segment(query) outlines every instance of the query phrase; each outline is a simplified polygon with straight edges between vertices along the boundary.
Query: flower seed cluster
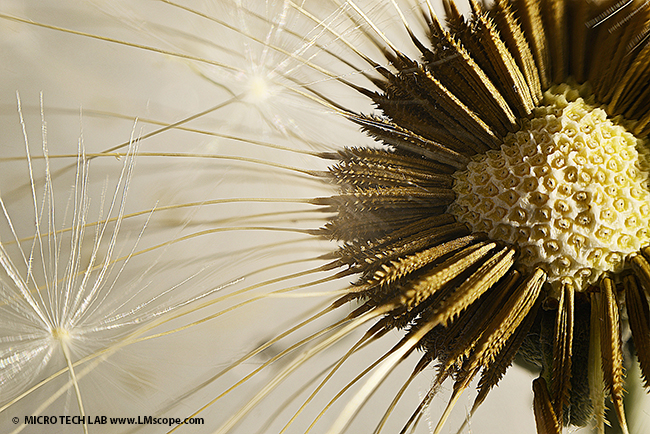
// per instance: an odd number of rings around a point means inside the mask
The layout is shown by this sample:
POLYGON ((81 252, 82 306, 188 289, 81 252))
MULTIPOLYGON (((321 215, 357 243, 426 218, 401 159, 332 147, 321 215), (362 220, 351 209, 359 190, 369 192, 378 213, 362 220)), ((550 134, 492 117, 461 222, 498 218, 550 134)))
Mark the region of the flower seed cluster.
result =
POLYGON ((487 232, 492 239, 518 244, 521 251, 520 264, 530 269, 539 265, 548 272, 548 281, 557 289, 564 278, 573 279, 576 288, 584 288, 598 279, 606 271, 621 272, 625 256, 638 250, 649 241, 650 197, 645 156, 639 155, 636 137, 609 119, 604 111, 585 103, 576 90, 565 85, 545 94, 546 105, 536 110, 535 116, 517 132, 507 136, 500 150, 476 156, 464 172, 456 172, 454 188, 458 199, 449 209, 459 220, 470 225, 474 231, 487 232))

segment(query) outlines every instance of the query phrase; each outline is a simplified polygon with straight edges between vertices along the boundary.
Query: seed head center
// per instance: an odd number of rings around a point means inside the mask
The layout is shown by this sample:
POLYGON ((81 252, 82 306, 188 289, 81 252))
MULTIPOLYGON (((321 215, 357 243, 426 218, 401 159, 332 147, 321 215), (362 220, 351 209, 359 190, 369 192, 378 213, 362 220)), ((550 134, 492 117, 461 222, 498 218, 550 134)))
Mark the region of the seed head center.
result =
POLYGON ((454 190, 458 197, 449 209, 459 220, 470 225, 474 231, 487 232, 490 238, 518 245, 521 252, 518 262, 525 270, 540 266, 548 273, 548 281, 556 288, 565 279, 572 279, 577 289, 584 289, 607 271, 618 272, 623 268, 625 256, 636 251, 650 240, 648 228, 650 219, 650 194, 648 190, 648 162, 645 148, 636 137, 607 117, 605 111, 585 103, 576 90, 563 84, 545 94, 544 103, 518 132, 507 135, 500 149, 477 155, 464 171, 455 173, 454 190))
POLYGON ((51 330, 52 337, 57 341, 64 342, 70 341, 71 337, 70 332, 66 329, 61 327, 57 327, 51 330))

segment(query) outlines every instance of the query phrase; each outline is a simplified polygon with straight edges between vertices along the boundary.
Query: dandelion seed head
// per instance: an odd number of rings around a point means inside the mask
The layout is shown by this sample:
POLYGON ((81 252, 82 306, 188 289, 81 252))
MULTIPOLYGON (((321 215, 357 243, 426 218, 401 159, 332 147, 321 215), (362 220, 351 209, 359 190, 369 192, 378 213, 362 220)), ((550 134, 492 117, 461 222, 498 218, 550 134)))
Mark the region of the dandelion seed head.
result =
MULTIPOLYGON (((625 426, 622 401, 624 324, 629 315, 643 372, 649 372, 647 304, 641 282, 648 291, 649 152, 638 138, 648 135, 647 88, 618 78, 647 73, 610 60, 634 53, 606 52, 606 47, 629 46, 626 39, 589 20, 602 14, 597 4, 559 1, 551 9, 538 2, 471 2, 471 15, 459 13, 453 2, 232 0, 182 3, 167 0, 144 5, 96 5, 130 30, 21 13, 20 27, 43 26, 34 33, 51 35, 51 22, 66 39, 86 41, 90 52, 115 51, 119 81, 99 83, 93 103, 82 97, 84 112, 113 124, 138 118, 142 148, 128 210, 109 182, 100 195, 87 194, 102 210, 98 214, 70 199, 71 209, 49 225, 39 187, 24 207, 37 218, 24 222, 14 239, 42 223, 40 239, 56 233, 61 253, 52 260, 36 251, 36 266, 18 265, 33 294, 80 294, 67 312, 58 311, 47 299, 42 303, 55 318, 41 321, 24 303, 4 310, 31 313, 28 319, 0 316, 0 378, 0 385, 9 384, 10 411, 33 414, 62 408, 107 415, 112 405, 123 413, 206 417, 198 432, 354 432, 417 432, 443 432, 464 389, 479 388, 467 421, 490 392, 503 411, 495 386, 518 354, 542 369, 534 390, 536 422, 560 433, 564 424, 586 424, 593 414, 603 428, 605 393, 612 395, 620 425, 625 426), (88 230, 77 255, 67 255, 68 227, 88 230), (589 83, 589 95, 568 85, 544 90, 569 79, 589 83), (67 286, 60 284, 68 256, 76 271, 67 286), (136 93, 147 97, 142 106, 124 105, 136 93), (445 409, 438 407, 438 393, 452 392, 445 409), (149 71, 131 66, 163 58, 149 71), (555 304, 547 303, 547 281, 554 287, 555 304), (440 3, 445 8, 446 27, 434 11, 440 3), (134 91, 120 92, 121 84, 132 81, 134 91), (131 16, 131 7, 155 11, 131 16), (70 214, 84 222, 66 225, 70 214), (431 386, 417 398, 412 389, 431 386), (136 62, 122 62, 131 50, 136 62), (588 294, 573 294, 594 283, 588 294)), ((89 139, 93 128, 83 127, 94 175, 100 162, 124 161, 123 142, 116 129, 107 134, 108 146, 89 139)), ((493 412, 469 424, 469 430, 529 432, 533 429, 493 412)), ((90 77, 87 58, 75 52, 74 68, 55 68, 58 77, 90 77)), ((25 214, 10 209, 6 214, 17 221, 25 214)), ((530 403, 507 392, 502 399, 530 403)), ((194 426, 179 426, 178 432, 195 431, 194 426)))
POLYGON ((539 266, 548 273, 548 280, 557 290, 568 277, 578 289, 594 283, 606 272, 620 272, 624 265, 623 259, 650 241, 646 228, 650 221, 650 194, 647 189, 648 173, 642 169, 642 157, 637 150, 639 139, 607 117, 606 112, 585 102, 578 91, 565 85, 555 87, 545 94, 545 100, 532 119, 525 121, 522 129, 506 136, 500 150, 478 155, 465 170, 455 175, 455 190, 459 198, 450 209, 462 221, 471 225, 474 230, 487 232, 491 238, 518 245, 521 250, 520 264, 529 270, 539 266))
POLYGON ((66 329, 61 327, 57 327, 52 330, 52 336, 55 340, 64 341, 69 341, 71 337, 70 332, 66 329))

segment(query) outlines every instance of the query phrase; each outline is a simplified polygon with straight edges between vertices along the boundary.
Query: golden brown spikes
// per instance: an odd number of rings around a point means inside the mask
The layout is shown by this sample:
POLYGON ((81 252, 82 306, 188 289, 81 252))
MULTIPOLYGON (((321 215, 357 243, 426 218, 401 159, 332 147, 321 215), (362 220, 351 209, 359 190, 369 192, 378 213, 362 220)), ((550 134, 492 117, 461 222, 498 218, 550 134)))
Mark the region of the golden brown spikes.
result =
POLYGON ((468 51, 447 31, 442 28, 434 16, 431 36, 434 49, 431 55, 425 57, 428 62, 427 65, 432 75, 442 82, 463 104, 471 106, 475 113, 480 113, 483 121, 491 127, 498 134, 502 136, 516 126, 516 118, 506 102, 486 74, 475 62, 468 51))
POLYGON ((516 21, 509 4, 506 0, 498 0, 495 5, 494 10, 494 18, 504 42, 517 63, 518 66, 525 78, 534 104, 538 104, 542 97, 542 93, 539 74, 534 59, 527 41, 520 26, 516 21))
POLYGON ((483 371, 478 385, 479 391, 471 410, 472 414, 481 404, 486 398, 491 389, 496 386, 505 373, 508 368, 512 363, 514 359, 529 331, 534 321, 542 302, 542 297, 538 297, 534 305, 527 314, 525 319, 508 340, 506 344, 500 352, 495 356, 495 361, 488 366, 483 371))
POLYGON ((528 117, 535 105, 527 83, 513 57, 506 47, 497 30, 493 21, 480 9, 478 5, 474 3, 472 21, 469 25, 460 24, 458 33, 464 45, 471 53, 473 58, 495 85, 500 93, 519 118, 528 117))
POLYGON ((619 314, 614 282, 608 275, 602 279, 600 286, 601 293, 600 298, 601 326, 601 342, 602 364, 605 384, 610 394, 619 423, 624 433, 628 433, 623 403, 623 387, 624 381, 622 347, 620 332, 619 314))
MULTIPOLYGON (((456 320, 445 330, 449 330, 449 336, 440 344, 442 348, 438 357, 444 363, 441 367, 436 383, 441 383, 446 378, 454 373, 455 367, 463 366, 466 359, 474 355, 474 350, 480 341, 491 329, 491 323, 495 314, 516 291, 521 279, 520 273, 515 270, 511 270, 508 276, 503 279, 478 301, 474 303, 456 320), (450 348, 449 352, 445 348, 450 348)), ((487 371, 498 368, 502 359, 503 350, 496 358, 500 359, 494 363, 484 366, 484 378, 487 371)), ((476 368, 469 372, 466 367, 460 373, 465 382, 472 379, 476 372, 476 368)), ((479 396, 475 402, 472 412, 473 413, 483 400, 485 396, 479 396)), ((521 332, 522 338, 526 335, 528 330, 527 326, 522 326, 525 330, 518 328, 516 334, 521 332)), ((480 391, 486 395, 490 387, 486 387, 480 391)), ((506 347, 511 347, 512 340, 510 338, 506 347)), ((479 350, 484 353, 485 347, 481 346, 479 350)), ((463 387, 458 382, 454 388, 463 387)), ((494 384, 499 381, 500 377, 494 379, 494 384)), ((505 365, 510 365, 510 359, 505 365)), ((503 327, 498 327, 501 332, 503 327)), ((459 431, 463 431, 464 425, 459 431)), ((512 354, 513 358, 516 350, 512 354)), ((464 381, 459 377, 459 381, 464 381)))
POLYGON ((369 188, 328 197, 312 199, 311 204, 329 206, 326 210, 338 213, 325 227, 322 231, 322 235, 335 239, 342 239, 347 241, 369 239, 382 236, 389 232, 417 221, 428 216, 443 213, 444 207, 454 200, 455 194, 451 189, 437 188, 423 189, 417 186, 407 187, 369 188))
MULTIPOLYGON (((443 0, 442 2, 444 7, 446 20, 450 28, 455 32, 457 31, 464 20, 463 16, 458 9, 454 1, 452 0, 443 0)), ((472 4, 472 2, 469 3, 472 4)))
POLYGON ((476 345, 476 349, 463 368, 464 371, 471 372, 480 367, 485 368, 493 363, 497 355, 531 310, 538 298, 543 284, 546 279, 546 273, 538 267, 527 279, 516 287, 513 292, 494 314, 483 335, 476 345))
POLYGON ((330 158, 346 162, 370 162, 374 164, 383 165, 393 168, 404 168, 408 170, 415 170, 438 174, 451 174, 455 171, 452 167, 427 160, 418 155, 408 154, 368 148, 358 148, 346 148, 334 154, 330 158))
POLYGON ((443 147, 447 147, 456 153, 472 155, 476 152, 466 145, 465 141, 467 137, 460 138, 454 133, 450 133, 437 119, 432 117, 421 108, 418 104, 414 104, 409 95, 403 93, 401 89, 396 88, 393 86, 385 86, 385 94, 377 94, 373 99, 384 115, 390 118, 393 123, 435 143, 440 143, 443 147))
POLYGON ((592 30, 585 24, 591 17, 588 16, 589 10, 589 3, 580 1, 582 2, 573 2, 572 15, 570 23, 570 55, 568 67, 576 81, 579 83, 585 82, 585 63, 587 51, 587 46, 588 36, 592 36, 592 30))
MULTIPOLYGON (((443 215, 431 217, 423 220, 436 223, 441 222, 436 226, 430 226, 420 231, 408 233, 400 237, 392 233, 390 238, 384 243, 368 252, 372 257, 366 255, 366 263, 374 265, 376 261, 387 261, 396 260, 402 257, 422 250, 449 240, 458 239, 470 233, 464 224, 451 221, 447 223, 448 213, 443 215)), ((481 240, 485 237, 473 233, 477 240, 481 240)))
POLYGON ((423 275, 414 281, 407 284, 400 289, 400 294, 397 299, 388 303, 403 306, 409 310, 416 306, 441 288, 447 283, 480 261, 492 250, 496 247, 496 243, 479 242, 464 249, 450 258, 423 275))
POLYGON ((638 119, 633 128, 633 133, 640 137, 647 137, 650 133, 650 107, 647 105, 650 104, 650 89, 646 88, 642 95, 633 95, 637 98, 635 104, 628 112, 629 114, 633 110, 635 112, 627 117, 638 119))
POLYGON ((400 212, 398 208, 381 210, 368 210, 353 212, 348 209, 339 210, 339 214, 326 224, 324 228, 320 229, 319 234, 331 239, 360 242, 382 237, 389 233, 398 229, 418 222, 432 214, 437 215, 445 210, 441 207, 430 208, 422 207, 420 208, 406 208, 400 212))
POLYGON ((625 290, 625 297, 630 326, 642 374, 646 388, 650 387, 650 312, 646 296, 639 286, 637 281, 634 275, 627 275, 623 277, 623 282, 625 290))
POLYGON ((463 223, 456 223, 448 220, 450 216, 446 214, 423 219, 406 226, 415 229, 411 232, 404 232, 402 236, 393 233, 388 237, 375 243, 358 242, 345 245, 338 251, 341 263, 347 265, 356 272, 370 273, 378 261, 389 261, 398 259, 403 256, 411 254, 441 243, 470 234, 468 229, 463 223))
MULTIPOLYGON (((366 189, 376 187, 402 187, 417 186, 424 189, 431 188, 452 188, 453 179, 450 175, 434 173, 435 171, 417 167, 409 167, 404 160, 398 165, 387 162, 382 157, 370 158, 343 159, 335 166, 330 168, 328 176, 333 177, 336 183, 342 186, 344 190, 366 189)), ((414 162, 418 161, 413 157, 414 162)))
POLYGON ((626 27, 614 29, 614 31, 619 37, 609 37, 608 32, 598 32, 595 45, 599 47, 599 51, 607 54, 612 65, 619 65, 623 68, 611 68, 609 62, 604 62, 595 55, 588 66, 589 72, 587 78, 592 84, 593 90, 599 101, 606 103, 610 101, 614 90, 616 80, 621 78, 617 75, 623 74, 627 66, 621 64, 621 60, 630 61, 624 57, 625 51, 625 41, 630 39, 630 34, 634 34, 636 31, 633 26, 624 26, 626 27))
MULTIPOLYGON (((457 169, 464 168, 470 160, 467 157, 457 152, 452 150, 437 142, 425 138, 384 118, 380 118, 376 116, 370 116, 351 114, 347 117, 361 126, 363 130, 371 134, 374 138, 382 141, 386 144, 417 155, 426 157, 457 169)), ((446 173, 448 169, 442 165, 438 170, 446 173)), ((399 156, 393 154, 389 154, 391 158, 399 156)))
POLYGON ((639 279, 646 293, 646 295, 650 295, 650 265, 644 256, 637 254, 630 258, 630 262, 635 273, 635 274, 639 279))
POLYGON ((562 434, 562 429, 554 412, 547 386, 546 382, 542 376, 533 381, 533 388, 534 396, 533 405, 536 424, 538 434, 562 434))
POLYGON ((541 15, 541 3, 537 0, 515 0, 517 15, 524 30, 527 39, 531 44, 530 48, 534 57, 540 77, 541 85, 542 89, 547 89, 551 85, 552 79, 550 69, 550 63, 549 52, 547 44, 545 27, 544 27, 541 15))
POLYGON ((489 259, 484 261, 483 265, 464 282, 459 286, 433 310, 433 315, 432 320, 436 325, 441 324, 446 326, 449 320, 455 317, 464 310, 484 293, 502 277, 507 273, 514 263, 515 250, 510 247, 505 247, 489 259))
POLYGON ((562 290, 556 319, 554 343, 553 348, 553 364, 551 384, 551 393, 554 411, 557 416, 559 421, 563 421, 563 406, 569 403, 572 355, 574 316, 574 289, 571 282, 565 281, 562 286, 562 290))
POLYGON ((497 135, 474 111, 470 109, 449 89, 419 64, 403 57, 395 61, 397 69, 404 72, 390 82, 394 87, 399 89, 407 98, 411 105, 415 105, 425 112, 430 119, 434 119, 449 133, 465 143, 468 151, 477 152, 484 152, 491 148, 498 147, 499 139, 497 135))
MULTIPOLYGON (((634 73, 630 72, 639 66, 638 47, 635 47, 636 38, 643 33, 650 13, 645 6, 637 9, 635 13, 628 16, 621 21, 612 23, 608 26, 603 25, 599 26, 599 31, 595 46, 600 48, 594 51, 590 67, 590 73, 588 78, 594 87, 594 92, 601 103, 609 104, 610 114, 621 114, 625 108, 616 104, 612 98, 620 99, 620 94, 629 89, 636 95, 646 87, 630 86, 630 81, 634 73)), ((639 119, 648 111, 646 99, 646 103, 641 105, 641 110, 632 116, 628 115, 629 119, 639 119)), ((625 14, 619 14, 625 17, 625 14)))
MULTIPOLYGON (((621 80, 617 82, 611 101, 608 106, 608 111, 612 113, 623 113, 628 117, 632 119, 636 118, 634 111, 627 108, 639 102, 639 95, 640 91, 645 90, 650 72, 650 45, 645 45, 639 54, 635 56, 633 52, 629 54, 635 57, 634 62, 630 64, 621 80)), ((644 106, 643 111, 648 110, 644 106)))
POLYGON ((590 304, 591 302, 590 315, 589 358, 588 367, 588 377, 590 394, 590 398, 593 408, 595 427, 598 434, 605 434, 605 413, 606 409, 605 402, 606 396, 605 392, 601 356, 601 339, 600 312, 598 308, 598 299, 599 295, 595 291, 590 294, 590 304))
POLYGON ((447 328, 449 336, 441 345, 445 354, 441 359, 445 359, 441 369, 451 374, 450 368, 455 365, 462 365, 463 358, 467 357, 483 334, 494 313, 500 308, 503 302, 514 289, 515 285, 520 283, 521 274, 515 270, 510 270, 510 273, 506 276, 478 301, 474 303, 457 319, 447 328))
POLYGON ((428 208, 443 205, 448 205, 454 200, 455 196, 453 190, 443 188, 423 190, 416 187, 392 187, 388 188, 377 189, 371 188, 351 193, 343 194, 327 198, 315 199, 313 202, 319 205, 336 205, 342 208, 346 208, 354 212, 359 212, 377 210, 413 208, 428 208))
POLYGON ((568 43, 567 45, 568 37, 566 1, 562 0, 545 0, 542 4, 542 9, 544 16, 544 24, 547 31, 548 45, 552 68, 552 80, 556 83, 560 83, 564 81, 568 75, 568 43))
POLYGON ((425 82, 428 86, 422 88, 431 99, 441 104, 439 108, 449 113, 449 117, 460 126, 468 131, 473 140, 480 139, 488 146, 482 151, 486 151, 491 147, 496 148, 499 143, 499 138, 485 122, 474 112, 466 106, 448 89, 438 80, 428 72, 422 72, 428 80, 425 82))
MULTIPOLYGON (((369 246, 375 246, 384 250, 383 257, 387 251, 391 253, 410 243, 422 238, 434 236, 428 232, 432 230, 436 232, 439 231, 434 227, 442 227, 448 225, 452 225, 455 227, 464 226, 462 223, 457 223, 454 217, 449 214, 441 214, 439 215, 430 215, 410 225, 406 225, 391 233, 385 237, 377 240, 371 240, 369 246)), ((465 230, 469 230, 465 225, 465 230)))
POLYGON ((458 238, 431 248, 406 256, 402 256, 397 259, 389 261, 378 261, 374 263, 372 268, 376 270, 368 279, 369 280, 364 284, 372 287, 388 285, 403 277, 418 270, 423 267, 433 263, 442 257, 466 247, 470 244, 475 242, 479 237, 473 234, 462 238, 458 238))
MULTIPOLYGON (((435 434, 440 432, 453 407, 462 393, 469 385, 471 381, 481 368, 486 368, 494 362, 496 357, 509 339, 521 324, 535 304, 546 276, 544 271, 537 269, 525 282, 516 287, 512 294, 507 298, 498 311, 494 313, 472 353, 463 365, 456 378, 453 394, 434 431, 435 434)), ((439 375, 436 383, 440 381, 449 374, 443 370, 439 375)))

